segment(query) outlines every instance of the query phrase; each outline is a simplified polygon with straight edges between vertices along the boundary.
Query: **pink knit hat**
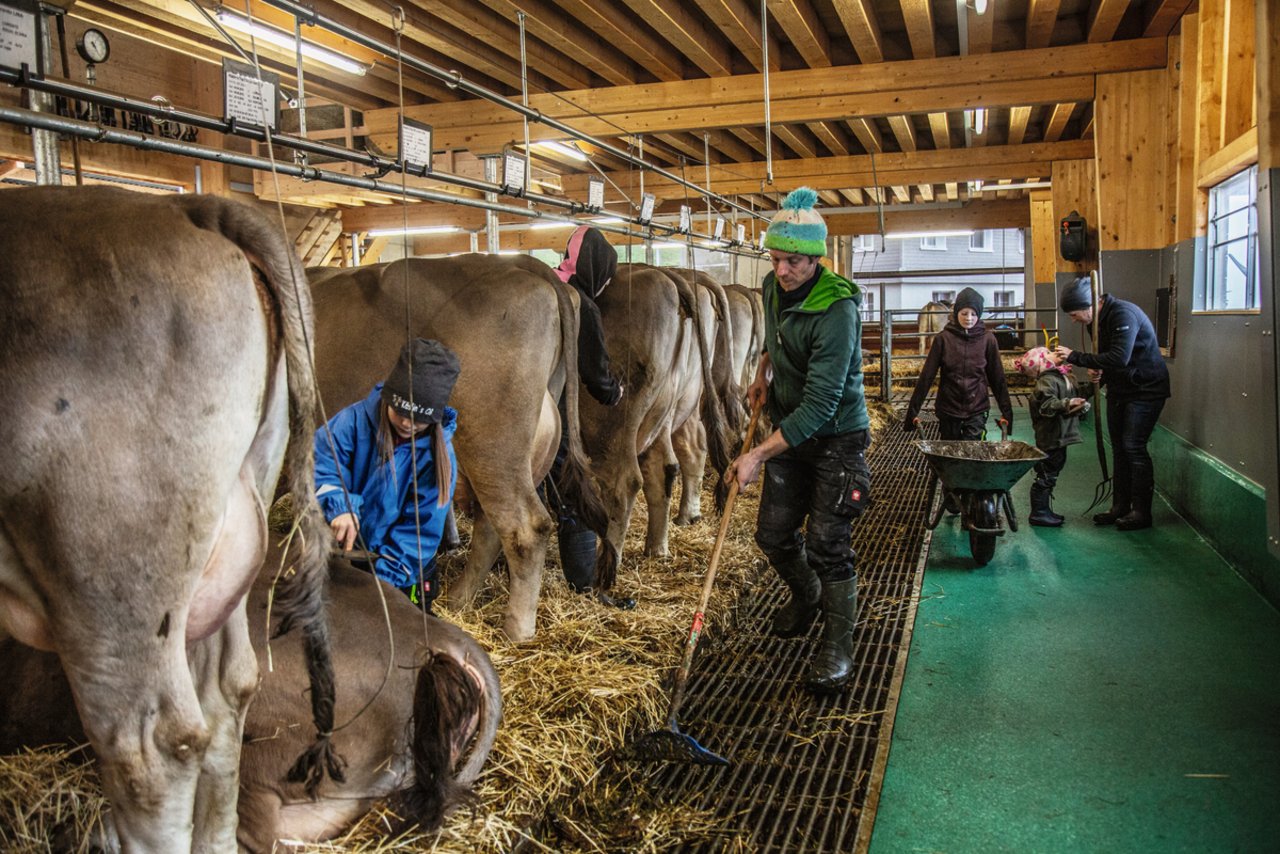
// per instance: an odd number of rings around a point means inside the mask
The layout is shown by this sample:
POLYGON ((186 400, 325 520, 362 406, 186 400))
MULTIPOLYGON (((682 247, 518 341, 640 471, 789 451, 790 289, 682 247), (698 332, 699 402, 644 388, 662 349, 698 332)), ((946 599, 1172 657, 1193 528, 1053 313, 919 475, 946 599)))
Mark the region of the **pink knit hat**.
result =
POLYGON ((1044 370, 1057 370, 1065 375, 1070 372, 1071 366, 1067 364, 1055 365, 1047 348, 1042 346, 1031 349, 1015 359, 1014 366, 1020 373, 1031 378, 1037 378, 1044 370))

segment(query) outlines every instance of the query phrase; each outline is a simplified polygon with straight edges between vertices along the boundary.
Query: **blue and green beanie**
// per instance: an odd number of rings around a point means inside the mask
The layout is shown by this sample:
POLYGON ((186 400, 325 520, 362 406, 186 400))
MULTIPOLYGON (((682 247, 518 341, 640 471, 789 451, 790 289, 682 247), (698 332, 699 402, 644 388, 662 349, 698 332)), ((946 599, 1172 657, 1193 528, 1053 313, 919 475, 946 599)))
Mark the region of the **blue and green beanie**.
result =
POLYGON ((800 187, 787 195, 782 204, 782 208, 770 223, 766 233, 765 248, 819 257, 826 254, 827 227, 821 216, 813 209, 818 197, 815 191, 807 187, 800 187))

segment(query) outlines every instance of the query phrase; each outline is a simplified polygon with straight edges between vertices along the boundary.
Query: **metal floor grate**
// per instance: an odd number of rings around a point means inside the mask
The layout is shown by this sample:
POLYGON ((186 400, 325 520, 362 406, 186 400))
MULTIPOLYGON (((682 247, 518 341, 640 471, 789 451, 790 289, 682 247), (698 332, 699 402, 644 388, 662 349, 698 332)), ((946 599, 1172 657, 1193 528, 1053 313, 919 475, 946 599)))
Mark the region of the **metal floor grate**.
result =
POLYGON ((855 675, 849 691, 835 698, 816 698, 800 687, 821 627, 816 625, 807 638, 780 640, 768 634, 772 611, 783 596, 783 586, 772 579, 739 602, 730 630, 700 652, 680 718, 685 729, 703 745, 731 759, 731 767, 672 765, 605 767, 596 789, 612 792, 609 813, 638 816, 661 806, 699 817, 704 829, 676 835, 664 851, 852 852, 862 837, 869 841, 870 819, 860 828, 860 819, 873 813, 915 605, 927 539, 921 518, 928 485, 925 462, 912 445, 916 438, 935 437, 937 424, 929 421, 917 437, 890 428, 868 456, 873 472, 873 505, 854 526, 854 546, 859 555, 859 611, 855 639, 855 675))

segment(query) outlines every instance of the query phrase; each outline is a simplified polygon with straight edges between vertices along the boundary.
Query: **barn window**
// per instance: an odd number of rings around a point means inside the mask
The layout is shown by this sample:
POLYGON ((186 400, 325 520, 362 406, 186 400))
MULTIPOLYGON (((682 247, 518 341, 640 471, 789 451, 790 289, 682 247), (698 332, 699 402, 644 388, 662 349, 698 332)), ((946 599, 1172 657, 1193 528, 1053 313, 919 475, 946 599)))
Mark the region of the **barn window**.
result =
POLYGON ((992 232, 984 229, 980 229, 973 232, 970 237, 969 251, 974 252, 993 252, 993 245, 992 232))
POLYGON ((1258 311, 1260 307, 1257 208, 1256 203, 1257 169, 1256 164, 1209 190, 1208 256, 1207 274, 1195 293, 1195 310, 1203 312, 1226 311, 1258 311))
POLYGON ((936 251, 946 251, 947 247, 946 236, 926 236, 921 238, 920 243, 921 250, 936 251))

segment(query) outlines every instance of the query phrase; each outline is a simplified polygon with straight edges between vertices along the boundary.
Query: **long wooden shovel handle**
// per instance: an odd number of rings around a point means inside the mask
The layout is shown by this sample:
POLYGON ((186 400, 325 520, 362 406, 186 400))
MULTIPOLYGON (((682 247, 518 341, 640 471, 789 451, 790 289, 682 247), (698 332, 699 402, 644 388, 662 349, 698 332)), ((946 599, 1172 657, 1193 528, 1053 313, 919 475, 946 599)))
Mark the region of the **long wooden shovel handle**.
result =
MULTIPOLYGON (((677 673, 668 715, 669 724, 674 725, 677 713, 682 701, 694 655, 703 626, 705 611, 709 601, 735 501, 739 493, 739 483, 736 476, 731 485, 722 515, 719 530, 714 544, 704 582, 700 602, 694 616, 686 643, 683 659, 677 673)), ((739 456, 749 452, 763 404, 762 399, 754 405, 751 417, 739 456)))

